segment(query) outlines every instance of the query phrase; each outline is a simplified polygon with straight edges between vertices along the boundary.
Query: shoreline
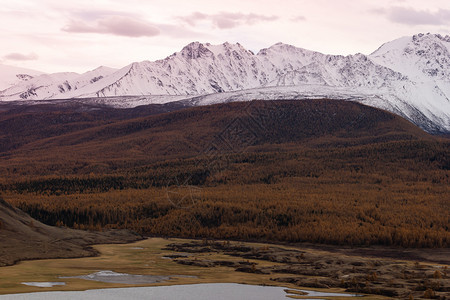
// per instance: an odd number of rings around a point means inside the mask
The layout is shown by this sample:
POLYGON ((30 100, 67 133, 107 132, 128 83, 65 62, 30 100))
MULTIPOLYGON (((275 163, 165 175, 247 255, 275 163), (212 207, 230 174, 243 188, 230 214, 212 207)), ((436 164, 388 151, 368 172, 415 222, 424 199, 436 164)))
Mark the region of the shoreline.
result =
MULTIPOLYGON (((226 247, 227 241, 203 241, 191 239, 180 239, 148 238, 143 240, 125 244, 105 244, 92 247, 100 253, 100 256, 71 259, 54 259, 27 261, 1 269, 5 275, 0 274, 0 294, 8 294, 49 291, 71 291, 110 288, 153 286, 167 286, 185 284, 210 283, 233 283, 261 285, 281 286, 292 289, 308 289, 322 291, 364 293, 364 289, 352 285, 352 280, 364 284, 365 278, 374 272, 378 274, 377 280, 393 280, 385 277, 395 273, 398 265, 405 270, 412 270, 429 274, 436 266, 429 262, 376 257, 375 258, 352 255, 329 251, 289 245, 258 243, 229 242, 230 248, 226 247), (111 270, 115 272, 139 275, 174 276, 167 281, 150 284, 125 284, 88 281, 74 277, 87 275, 104 270, 111 270), (61 281, 62 276, 67 285, 50 288, 41 288, 20 285, 21 282, 53 282, 61 281), (30 276, 30 270, 42 276, 30 276), (175 273, 184 277, 174 277, 175 273)), ((396 289, 387 287, 382 293, 394 293, 390 295, 406 293, 406 288, 396 289)), ((365 297, 365 299, 384 299, 382 295, 372 296, 376 298, 365 297)), ((443 278, 445 287, 449 279, 443 278)), ((442 270, 450 266, 442 264, 442 270)))

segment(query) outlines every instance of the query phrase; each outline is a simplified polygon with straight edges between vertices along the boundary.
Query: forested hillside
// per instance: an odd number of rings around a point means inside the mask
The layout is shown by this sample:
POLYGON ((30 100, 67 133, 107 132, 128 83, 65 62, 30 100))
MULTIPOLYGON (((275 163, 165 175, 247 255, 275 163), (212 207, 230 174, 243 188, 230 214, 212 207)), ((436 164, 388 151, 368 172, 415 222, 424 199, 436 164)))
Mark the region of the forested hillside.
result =
POLYGON ((0 115, 0 170, 3 175, 0 188, 5 199, 44 223, 85 229, 129 228, 146 235, 233 239, 361 245, 392 245, 408 247, 448 247, 450 239, 448 214, 449 208, 450 143, 448 139, 430 136, 404 119, 387 112, 351 102, 324 99, 299 101, 263 101, 241 102, 183 109, 177 108, 174 112, 153 113, 142 106, 138 114, 122 109, 106 113, 98 110, 86 110, 78 114, 70 114, 62 109, 50 111, 28 108, 14 113, 6 109, 0 115))

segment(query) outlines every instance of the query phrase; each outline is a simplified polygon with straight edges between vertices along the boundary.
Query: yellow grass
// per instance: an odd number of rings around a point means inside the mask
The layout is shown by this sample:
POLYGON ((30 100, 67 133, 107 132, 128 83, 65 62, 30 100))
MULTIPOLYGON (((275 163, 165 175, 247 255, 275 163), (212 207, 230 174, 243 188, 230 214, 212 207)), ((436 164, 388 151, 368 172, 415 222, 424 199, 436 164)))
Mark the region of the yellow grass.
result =
MULTIPOLYGON (((277 285, 297 289, 295 285, 277 283, 270 280, 274 275, 251 274, 239 272, 235 272, 233 268, 225 267, 215 267, 209 268, 181 265, 174 262, 170 259, 163 259, 164 256, 175 252, 162 250, 167 244, 187 240, 173 239, 152 238, 131 244, 113 245, 98 245, 94 247, 102 254, 97 257, 70 259, 58 259, 27 261, 21 262, 13 266, 4 267, 0 269, 0 294, 24 293, 48 291, 70 291, 105 288, 110 288, 183 284, 208 283, 237 283, 261 285, 277 285), (148 275, 185 275, 194 276, 198 278, 175 277, 168 281, 154 284, 140 285, 105 283, 74 278, 61 280, 60 276, 70 276, 87 275, 101 270, 110 270, 121 273, 148 275), (66 282, 66 286, 57 286, 50 288, 43 288, 23 285, 22 282, 66 282)), ((194 254, 198 259, 227 260, 243 261, 241 258, 208 253, 194 254)), ((271 262, 257 261, 260 266, 277 264, 271 262)), ((326 292, 343 292, 343 289, 331 289, 326 292)), ((366 297, 363 299, 386 299, 382 297, 366 297)), ((263 244, 252 244, 256 246, 263 244)))

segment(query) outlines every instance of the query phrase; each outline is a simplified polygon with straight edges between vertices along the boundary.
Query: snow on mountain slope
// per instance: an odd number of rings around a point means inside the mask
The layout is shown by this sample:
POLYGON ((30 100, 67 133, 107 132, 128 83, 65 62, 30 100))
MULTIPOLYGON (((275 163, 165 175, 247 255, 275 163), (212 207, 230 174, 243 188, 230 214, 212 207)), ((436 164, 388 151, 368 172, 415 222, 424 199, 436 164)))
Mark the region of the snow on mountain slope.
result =
MULTIPOLYGON (((398 98, 414 107, 430 120, 434 123, 438 123, 443 130, 450 131, 450 37, 432 34, 419 34, 412 37, 404 37, 385 44, 369 56, 374 63, 388 67, 407 76, 410 82, 405 86, 400 86, 390 93, 396 95, 398 98)), ((414 121, 413 117, 408 118, 414 121)))
POLYGON ((404 37, 394 41, 385 44, 369 56, 371 60, 378 64, 388 67, 394 70, 408 75, 413 81, 423 81, 444 80, 450 83, 450 36, 444 37, 440 35, 428 34, 420 34, 412 37, 404 37))
POLYGON ((11 87, 12 86, 21 82, 29 80, 36 76, 44 74, 44 73, 39 71, 28 69, 0 64, 0 91, 11 87))
MULTIPOLYGON (((393 94, 386 88, 382 88, 375 90, 370 90, 363 87, 350 89, 346 87, 341 87, 318 85, 309 85, 305 84, 294 86, 282 86, 259 88, 230 92, 205 95, 193 97, 186 100, 192 105, 205 105, 235 101, 248 101, 256 99, 262 100, 319 99, 323 98, 353 101, 390 111, 407 119, 413 121, 425 130, 429 132, 448 132, 448 127, 444 127, 438 124, 449 124, 449 116, 439 112, 439 108, 434 106, 432 110, 425 108, 420 109, 401 98, 412 98, 407 94, 403 94, 399 96, 393 94)), ((423 98, 428 93, 429 87, 414 86, 410 86, 408 90, 413 90, 417 98, 423 98)), ((399 86, 398 89, 404 89, 399 86)))
POLYGON ((5 90, 0 92, 0 99, 7 100, 30 99, 45 99, 58 98, 60 95, 65 94, 70 95, 71 93, 78 96, 78 94, 71 92, 81 87, 92 84, 117 71, 118 70, 106 67, 100 67, 82 74, 70 72, 66 72, 40 75, 19 83, 5 90))
POLYGON ((164 59, 153 62, 147 61, 131 64, 119 70, 114 70, 101 68, 81 75, 70 73, 58 74, 55 79, 50 75, 41 78, 37 77, 6 90, 0 93, 1 100, 27 99, 43 99, 153 95, 161 95, 160 101, 166 101, 164 95, 173 96, 183 96, 187 99, 195 98, 199 105, 218 101, 245 100, 250 97, 266 99, 273 98, 285 98, 290 95, 314 97, 320 95, 327 95, 331 97, 344 97, 399 114, 430 132, 450 132, 450 37, 428 34, 420 34, 412 37, 406 37, 385 44, 369 56, 360 54, 346 56, 336 55, 328 55, 280 43, 261 50, 256 54, 242 47, 239 43, 235 44, 226 43, 219 45, 204 44, 197 42, 191 43, 178 52, 164 59))
MULTIPOLYGON (((252 88, 271 86, 283 86, 307 84, 321 84, 331 86, 344 86, 357 87, 362 86, 379 87, 385 85, 388 80, 402 80, 402 75, 382 66, 376 65, 365 56, 361 54, 353 56, 339 56, 327 55, 279 43, 267 49, 261 50, 257 55, 245 49, 239 44, 225 43, 221 45, 203 44, 196 42, 188 45, 179 52, 172 55, 163 60, 152 62, 147 61, 131 64, 95 82, 88 84, 73 83, 76 77, 61 80, 50 85, 37 88, 33 85, 33 91, 40 88, 40 93, 31 94, 27 99, 38 99, 107 96, 160 94, 161 95, 199 95, 219 92, 234 91, 252 88)), ((17 99, 17 91, 30 86, 19 85, 0 94, 4 100, 12 100, 17 99)))

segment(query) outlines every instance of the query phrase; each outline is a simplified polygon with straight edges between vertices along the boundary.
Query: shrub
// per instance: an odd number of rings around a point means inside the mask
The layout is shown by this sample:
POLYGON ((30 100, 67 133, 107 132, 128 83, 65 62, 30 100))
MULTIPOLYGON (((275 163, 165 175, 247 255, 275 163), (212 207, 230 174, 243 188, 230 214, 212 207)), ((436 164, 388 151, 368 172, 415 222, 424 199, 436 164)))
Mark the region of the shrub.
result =
POLYGON ((431 289, 427 289, 424 293, 423 297, 427 299, 431 299, 435 297, 435 292, 431 289))

